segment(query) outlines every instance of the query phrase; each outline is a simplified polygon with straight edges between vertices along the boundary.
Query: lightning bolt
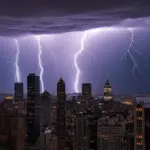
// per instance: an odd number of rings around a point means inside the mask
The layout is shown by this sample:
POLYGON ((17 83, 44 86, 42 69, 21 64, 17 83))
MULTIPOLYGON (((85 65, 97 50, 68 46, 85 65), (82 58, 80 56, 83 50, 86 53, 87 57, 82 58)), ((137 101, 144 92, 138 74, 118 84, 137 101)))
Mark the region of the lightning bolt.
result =
POLYGON ((87 37, 87 35, 88 31, 84 31, 83 38, 82 36, 81 43, 81 49, 75 54, 74 59, 74 64, 77 72, 76 75, 74 86, 75 92, 78 93, 79 92, 78 85, 79 83, 80 69, 78 66, 78 62, 77 61, 79 56, 82 52, 84 49, 84 44, 87 37))
POLYGON ((134 38, 134 33, 132 29, 130 28, 127 29, 129 30, 131 34, 130 41, 129 45, 126 51, 121 59, 121 60, 125 59, 125 61, 128 54, 133 63, 133 65, 132 72, 134 77, 134 75, 136 69, 139 73, 140 72, 138 67, 138 63, 134 57, 132 53, 132 51, 134 51, 139 54, 143 54, 139 52, 133 47, 133 43, 135 43, 134 38))
POLYGON ((41 88, 41 92, 44 92, 44 86, 43 77, 44 69, 43 68, 41 56, 42 56, 42 48, 40 40, 40 36, 36 36, 38 44, 38 60, 40 71, 40 76, 41 88))
POLYGON ((19 62, 19 56, 20 52, 18 40, 16 39, 14 39, 17 51, 16 53, 15 64, 15 82, 20 82, 20 69, 18 64, 19 62))

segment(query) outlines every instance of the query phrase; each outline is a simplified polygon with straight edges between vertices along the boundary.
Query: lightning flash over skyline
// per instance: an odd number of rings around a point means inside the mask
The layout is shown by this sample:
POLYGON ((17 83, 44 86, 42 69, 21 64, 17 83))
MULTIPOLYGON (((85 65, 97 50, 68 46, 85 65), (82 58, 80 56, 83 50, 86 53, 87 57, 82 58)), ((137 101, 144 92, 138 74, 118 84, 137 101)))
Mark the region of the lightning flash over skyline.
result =
POLYGON ((40 36, 36 36, 38 44, 38 62, 40 70, 40 76, 41 88, 41 92, 44 92, 44 87, 43 76, 44 70, 41 57, 42 55, 42 48, 40 40, 40 36))
POLYGON ((18 65, 19 61, 19 56, 20 52, 18 40, 16 39, 14 39, 16 47, 17 53, 16 51, 15 65, 15 82, 20 82, 20 72, 19 63, 18 65))
POLYGON ((75 92, 78 93, 79 91, 78 87, 79 81, 80 71, 81 73, 79 66, 78 65, 78 61, 77 61, 80 54, 81 54, 85 47, 84 48, 85 41, 87 37, 88 31, 84 31, 84 34, 81 40, 81 49, 75 54, 74 59, 74 64, 77 72, 76 75, 74 86, 75 92))
POLYGON ((129 28, 128 29, 131 33, 130 42, 128 47, 126 51, 121 59, 121 60, 125 59, 126 60, 128 54, 130 58, 133 63, 133 65, 132 72, 134 77, 134 75, 136 69, 139 73, 138 63, 134 57, 132 53, 132 51, 134 51, 139 54, 142 54, 136 50, 133 46, 134 41, 135 43, 134 38, 134 34, 133 29, 129 28))

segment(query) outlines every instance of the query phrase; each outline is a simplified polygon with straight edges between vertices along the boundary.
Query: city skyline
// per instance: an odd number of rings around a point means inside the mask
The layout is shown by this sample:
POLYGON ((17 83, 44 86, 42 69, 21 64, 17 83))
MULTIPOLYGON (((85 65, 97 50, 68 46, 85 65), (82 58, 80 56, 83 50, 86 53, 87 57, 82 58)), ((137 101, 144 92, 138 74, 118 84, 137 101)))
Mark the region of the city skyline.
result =
POLYGON ((150 145, 149 141, 150 137, 150 53, 150 0, 0 0, 0 104, 0 150, 150 150, 150 145))
POLYGON ((69 93, 81 91, 81 82, 89 82, 93 84, 93 92, 98 94, 103 92, 101 87, 103 87, 104 83, 108 76, 114 91, 117 94, 133 94, 137 93, 142 94, 146 94, 150 93, 150 82, 148 79, 150 75, 149 58, 150 53, 149 52, 150 46, 149 38, 150 32, 149 28, 150 20, 150 3, 146 0, 139 1, 131 0, 125 0, 121 1, 117 0, 110 1, 106 0, 102 1, 96 0, 92 1, 88 0, 82 0, 82 4, 79 0, 74 0, 71 2, 68 0, 57 1, 39 0, 27 0, 23 2, 16 0, 6 2, 3 0, 0 3, 1 12, 0 10, 0 68, 1 72, 0 77, 0 92, 5 93, 13 93, 13 85, 16 80, 24 83, 24 87, 26 90, 26 77, 28 73, 33 72, 41 76, 41 90, 46 89, 54 93, 56 89, 55 84, 61 75, 67 84, 66 88, 69 93))

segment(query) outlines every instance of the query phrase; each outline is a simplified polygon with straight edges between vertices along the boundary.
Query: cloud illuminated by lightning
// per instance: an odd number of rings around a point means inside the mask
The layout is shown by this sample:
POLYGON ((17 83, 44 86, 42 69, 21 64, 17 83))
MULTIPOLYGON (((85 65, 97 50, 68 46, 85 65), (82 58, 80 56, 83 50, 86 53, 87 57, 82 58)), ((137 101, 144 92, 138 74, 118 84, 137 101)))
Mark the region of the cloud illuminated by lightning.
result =
POLYGON ((42 56, 42 49, 40 41, 40 36, 36 36, 38 44, 38 60, 40 71, 40 76, 41 88, 41 92, 44 92, 44 86, 43 77, 44 69, 43 68, 41 56, 42 56))
POLYGON ((19 63, 18 65, 19 61, 19 56, 20 52, 18 40, 16 39, 14 39, 16 46, 17 51, 15 61, 15 82, 20 82, 20 72, 19 63))
POLYGON ((55 55, 53 51, 48 47, 48 45, 42 43, 42 45, 44 45, 46 49, 48 49, 51 54, 52 57, 55 62, 57 61, 55 60, 57 60, 55 55))
POLYGON ((134 39, 134 34, 133 29, 129 28, 127 29, 131 32, 131 36, 129 45, 125 53, 121 59, 122 60, 125 58, 126 61, 127 53, 131 59, 133 63, 133 70, 132 68, 133 75, 133 77, 136 69, 139 73, 139 71, 138 64, 132 53, 132 51, 134 51, 140 54, 142 53, 138 52, 135 48, 134 50, 133 43, 135 42, 134 39))
POLYGON ((78 87, 80 72, 80 70, 78 66, 78 62, 77 61, 79 56, 82 52, 84 49, 84 44, 87 37, 87 35, 88 31, 84 31, 84 34, 81 40, 81 48, 75 55, 74 60, 74 64, 77 72, 75 81, 74 85, 75 91, 77 94, 79 91, 78 87))

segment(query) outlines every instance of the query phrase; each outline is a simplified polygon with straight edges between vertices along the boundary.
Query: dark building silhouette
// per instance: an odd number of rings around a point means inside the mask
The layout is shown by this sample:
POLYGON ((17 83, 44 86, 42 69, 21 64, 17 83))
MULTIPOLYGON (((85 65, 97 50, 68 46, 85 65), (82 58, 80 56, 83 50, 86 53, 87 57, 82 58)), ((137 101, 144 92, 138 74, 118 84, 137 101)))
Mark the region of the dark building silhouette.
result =
POLYGON ((14 83, 14 99, 16 103, 22 101, 23 101, 23 95, 24 97, 23 92, 23 83, 14 83))
POLYGON ((82 86, 82 95, 85 102, 87 106, 89 105, 92 95, 92 85, 89 83, 83 83, 82 86))
POLYGON ((65 109, 66 97, 65 88, 65 84, 62 78, 61 77, 57 84, 57 117, 56 126, 58 135, 57 142, 58 150, 65 150, 66 143, 65 142, 65 137, 66 139, 65 134, 65 109))
POLYGON ((40 80, 39 76, 36 76, 36 75, 32 73, 28 75, 27 80, 27 143, 30 144, 34 144, 36 141, 40 133, 40 124, 39 124, 40 122, 38 110, 40 108, 38 107, 40 102, 40 80))
POLYGON ((49 92, 45 91, 44 91, 41 96, 41 104, 40 113, 41 111, 40 117, 41 115, 40 122, 41 126, 46 127, 50 125, 52 120, 51 121, 52 117, 52 101, 51 94, 49 92))
POLYGON ((104 100, 111 100, 112 98, 112 89, 110 84, 108 80, 107 80, 104 87, 104 100))
POLYGON ((91 97, 92 95, 92 85, 89 83, 83 83, 82 86, 82 96, 87 97, 91 97))

